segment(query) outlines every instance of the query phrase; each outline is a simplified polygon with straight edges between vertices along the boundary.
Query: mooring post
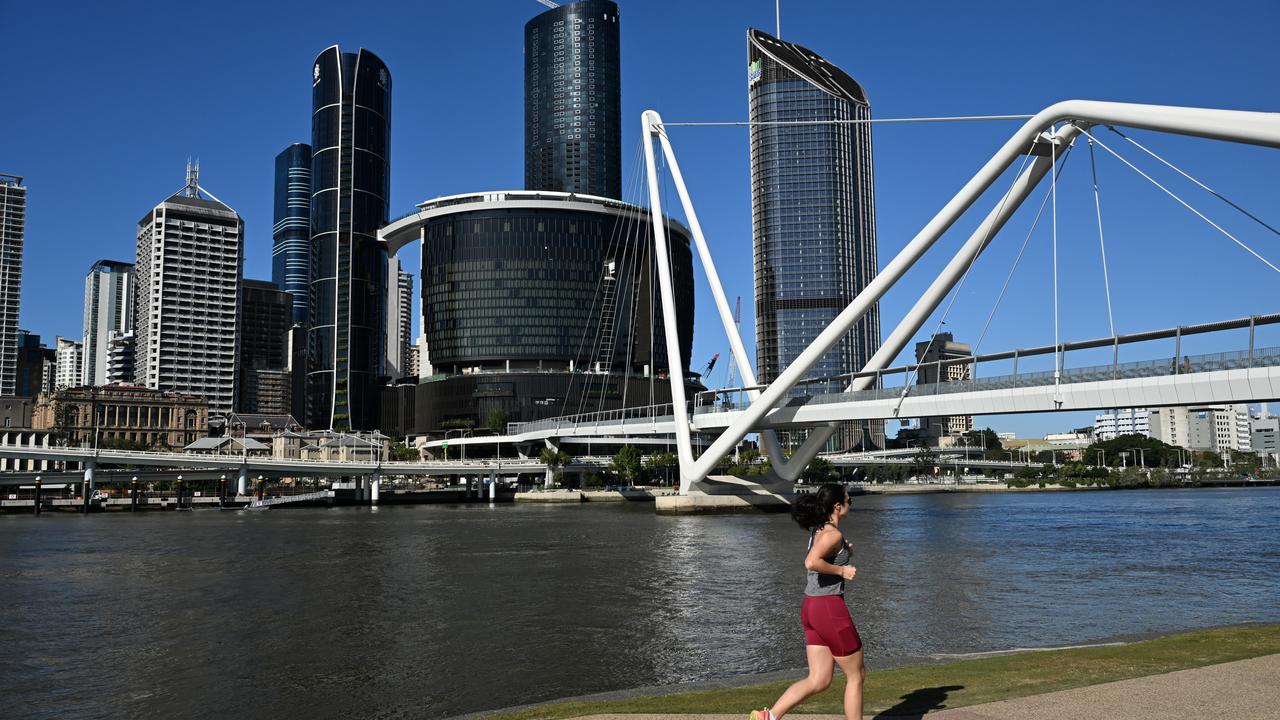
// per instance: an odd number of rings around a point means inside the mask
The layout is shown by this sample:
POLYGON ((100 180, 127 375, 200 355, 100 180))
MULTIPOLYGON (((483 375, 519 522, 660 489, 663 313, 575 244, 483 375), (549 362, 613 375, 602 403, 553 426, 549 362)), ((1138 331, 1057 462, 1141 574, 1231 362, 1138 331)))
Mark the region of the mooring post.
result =
POLYGON ((130 512, 136 512, 138 507, 139 494, 137 477, 131 478, 130 489, 130 512))
POLYGON ((34 488, 33 492, 34 502, 34 513, 37 517, 41 512, 41 486, 42 480, 40 476, 37 476, 34 481, 34 488))
POLYGON ((178 476, 175 483, 176 489, 176 509, 180 510, 182 509, 183 487, 183 481, 181 476, 178 476))
POLYGON ((226 478, 225 475, 220 476, 219 497, 219 504, 220 508, 224 508, 226 504, 226 478))
POLYGON ((237 497, 244 496, 248 494, 248 474, 247 465, 241 465, 237 485, 237 497))

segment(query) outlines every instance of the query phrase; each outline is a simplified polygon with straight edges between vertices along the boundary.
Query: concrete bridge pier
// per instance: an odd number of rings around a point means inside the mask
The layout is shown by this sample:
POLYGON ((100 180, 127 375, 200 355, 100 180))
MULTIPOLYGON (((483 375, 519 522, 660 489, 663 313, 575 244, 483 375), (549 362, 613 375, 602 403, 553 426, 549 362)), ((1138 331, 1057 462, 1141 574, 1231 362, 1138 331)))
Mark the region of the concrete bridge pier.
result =
POLYGON ((247 465, 241 465, 237 483, 237 497, 247 495, 248 489, 248 472, 247 465))
POLYGON ((489 475, 488 482, 489 487, 488 490, 488 498, 490 503, 495 502, 496 496, 496 492, 497 478, 496 471, 491 471, 489 475))
POLYGON ((370 479, 370 505, 377 506, 379 502, 381 478, 381 473, 374 473, 370 479))
POLYGON ((92 460, 87 460, 84 464, 84 474, 82 498, 82 512, 87 515, 92 494, 96 488, 95 477, 96 465, 96 461, 92 460))

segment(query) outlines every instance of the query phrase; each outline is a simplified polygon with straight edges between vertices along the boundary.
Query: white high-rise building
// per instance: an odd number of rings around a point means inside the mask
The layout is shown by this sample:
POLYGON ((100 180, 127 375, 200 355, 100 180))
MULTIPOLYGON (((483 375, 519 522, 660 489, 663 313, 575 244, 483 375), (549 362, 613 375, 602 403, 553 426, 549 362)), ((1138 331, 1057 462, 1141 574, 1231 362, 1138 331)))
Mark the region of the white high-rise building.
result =
POLYGON ((387 320, 386 326, 387 330, 387 362, 386 371, 393 381, 409 375, 408 350, 411 346, 413 274, 399 270, 399 260, 393 257, 389 260, 388 275, 387 320))
POLYGON ((1096 441, 1108 441, 1122 435, 1137 434, 1150 436, 1150 411, 1145 408, 1133 408, 1112 410, 1095 416, 1095 422, 1093 436, 1096 441))
POLYGON ((112 332, 107 342, 107 365, 106 384, 115 385, 129 385, 134 383, 135 356, 134 337, 132 332, 123 333, 117 332, 112 332))
POLYGON ((113 334, 124 334, 132 331, 133 307, 134 264, 104 259, 97 262, 89 270, 85 282, 83 333, 83 367, 79 385, 100 386, 108 383, 109 343, 113 334))
POLYGON ((55 367, 54 389, 61 390, 80 386, 82 374, 83 346, 80 342, 59 336, 56 338, 55 355, 55 367))
POLYGON ((27 189, 22 183, 23 177, 0 173, 0 396, 14 396, 17 388, 18 328, 22 273, 22 264, 25 235, 25 217, 27 189))
POLYGON ((232 412, 237 382, 238 331, 243 263, 243 219, 233 210, 198 185, 198 165, 193 169, 189 163, 187 186, 155 207, 138 224, 134 323, 135 383, 145 387, 201 396, 208 400, 210 417, 232 412))
POLYGON ((1157 408, 1150 411, 1150 436, 1165 443, 1189 449, 1219 452, 1228 450, 1248 453, 1252 447, 1250 420, 1247 404, 1230 405, 1157 408))

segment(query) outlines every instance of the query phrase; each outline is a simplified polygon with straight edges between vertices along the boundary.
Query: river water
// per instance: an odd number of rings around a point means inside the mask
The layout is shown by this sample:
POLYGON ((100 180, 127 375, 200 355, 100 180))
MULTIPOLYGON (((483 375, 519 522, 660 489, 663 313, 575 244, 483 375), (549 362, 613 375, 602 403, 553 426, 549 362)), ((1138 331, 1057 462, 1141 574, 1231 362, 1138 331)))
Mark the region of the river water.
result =
MULTIPOLYGON (((435 718, 589 693, 785 670, 805 663, 798 616, 806 535, 785 516, 658 517, 647 504, 563 506, 437 506, 127 514, 0 516, 0 715, 28 718, 435 718)), ((934 655, 1095 642, 1119 637, 1253 621, 1280 621, 1280 488, 858 497, 845 527, 860 571, 848 599, 873 669, 934 655)))

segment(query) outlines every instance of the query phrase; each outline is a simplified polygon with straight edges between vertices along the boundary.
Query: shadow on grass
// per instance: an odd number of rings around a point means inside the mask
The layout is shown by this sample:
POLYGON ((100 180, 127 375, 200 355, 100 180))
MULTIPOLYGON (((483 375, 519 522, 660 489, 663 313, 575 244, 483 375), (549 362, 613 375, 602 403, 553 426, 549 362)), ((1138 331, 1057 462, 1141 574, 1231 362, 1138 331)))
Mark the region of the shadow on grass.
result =
POLYGON ((918 689, 902 696, 900 702, 874 716, 876 720, 895 718, 899 720, 906 718, 922 718, 926 713, 945 708, 945 702, 949 693, 965 688, 960 685, 944 686, 918 689))

